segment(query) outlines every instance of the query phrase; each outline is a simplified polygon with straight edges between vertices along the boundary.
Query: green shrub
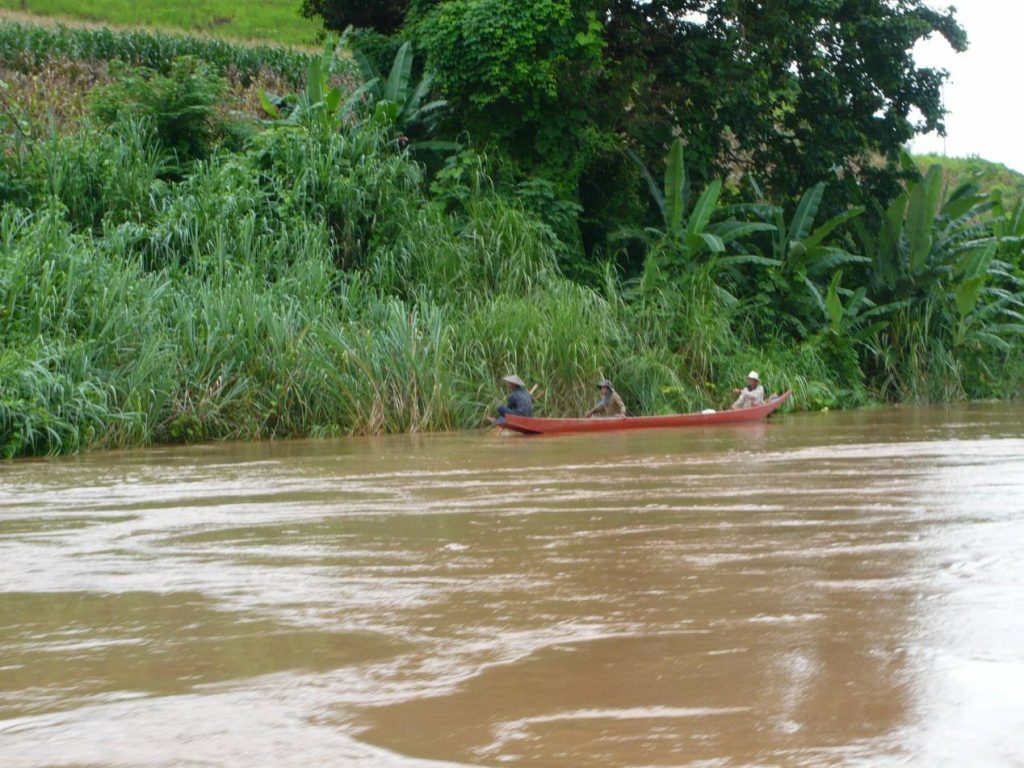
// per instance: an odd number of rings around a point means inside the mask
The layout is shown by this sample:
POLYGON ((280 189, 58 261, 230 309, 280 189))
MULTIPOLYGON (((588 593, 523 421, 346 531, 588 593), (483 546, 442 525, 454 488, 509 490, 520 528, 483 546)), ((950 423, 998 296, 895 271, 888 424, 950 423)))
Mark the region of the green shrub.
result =
POLYGON ((65 207, 68 220, 80 229, 97 231, 129 221, 142 221, 156 201, 167 192, 161 179, 169 169, 168 158, 157 142, 148 121, 128 118, 104 130, 88 128, 77 134, 66 136, 54 134, 44 142, 34 147, 25 162, 23 178, 32 197, 39 201, 55 200, 65 207))
POLYGON ((182 57, 174 61, 167 76, 150 69, 112 65, 113 84, 93 90, 93 110, 99 119, 110 126, 128 120, 141 120, 151 125, 159 144, 177 159, 179 170, 185 163, 208 156, 218 132, 218 118, 216 109, 226 89, 226 83, 208 65, 193 57, 182 57))
POLYGON ((464 214, 450 214, 425 201, 408 200, 393 210, 392 217, 376 235, 373 261, 366 268, 383 290, 397 292, 406 297, 418 296, 440 303, 471 303, 480 297, 501 294, 526 294, 548 283, 559 272, 554 258, 559 245, 551 230, 513 201, 499 195, 481 195, 470 201, 464 214))
POLYGON ((369 129, 319 134, 291 128, 280 128, 262 133, 255 139, 251 156, 257 168, 264 174, 281 216, 324 221, 330 229, 335 243, 338 265, 346 269, 367 267, 371 240, 375 237, 386 239, 397 234, 405 207, 420 205, 422 174, 420 167, 404 155, 389 151, 386 133, 369 129))

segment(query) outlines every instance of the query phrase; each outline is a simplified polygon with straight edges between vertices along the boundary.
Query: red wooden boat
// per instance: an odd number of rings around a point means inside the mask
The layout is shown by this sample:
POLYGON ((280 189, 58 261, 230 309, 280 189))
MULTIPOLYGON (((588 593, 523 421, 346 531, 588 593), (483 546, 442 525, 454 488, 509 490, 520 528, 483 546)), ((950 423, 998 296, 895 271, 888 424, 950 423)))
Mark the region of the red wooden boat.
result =
POLYGON ((756 421, 765 418, 777 409, 791 397, 793 391, 787 391, 782 395, 770 400, 763 405, 744 409, 719 411, 708 413, 678 414, 663 416, 611 417, 599 418, 544 418, 526 417, 509 414, 494 423, 499 427, 525 434, 552 434, 677 427, 708 426, 756 421))

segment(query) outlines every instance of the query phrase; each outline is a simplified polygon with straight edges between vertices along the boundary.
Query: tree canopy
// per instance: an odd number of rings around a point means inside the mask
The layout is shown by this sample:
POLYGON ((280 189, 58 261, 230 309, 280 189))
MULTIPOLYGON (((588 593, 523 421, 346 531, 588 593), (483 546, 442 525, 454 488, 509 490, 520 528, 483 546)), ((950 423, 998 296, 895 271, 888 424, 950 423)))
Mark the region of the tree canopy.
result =
POLYGON ((446 131, 503 151, 524 176, 539 175, 555 182, 577 199, 604 198, 598 207, 626 205, 594 187, 623 172, 622 150, 629 147, 647 164, 656 164, 676 137, 684 139, 691 173, 699 180, 753 176, 767 195, 779 201, 795 201, 806 188, 824 179, 847 190, 835 199, 852 200, 866 194, 885 203, 895 192, 900 172, 898 152, 919 131, 944 130, 941 87, 948 73, 916 65, 911 51, 918 40, 941 34, 956 51, 966 49, 966 37, 951 8, 937 11, 922 0, 525 0, 394 0, 382 4, 351 0, 305 0, 306 11, 322 16, 328 28, 365 27, 413 41, 425 55, 442 95, 451 105, 446 131))
POLYGON ((395 32, 403 23, 409 0, 343 0, 339 2, 332 0, 303 0, 302 13, 308 17, 321 17, 327 29, 342 30, 349 26, 371 29, 387 34, 395 32))
POLYGON ((650 3, 628 0, 608 3, 605 30, 611 76, 622 77, 639 93, 627 133, 663 144, 671 133, 682 133, 698 172, 756 172, 774 191, 791 197, 817 181, 848 173, 862 180, 879 160, 892 159, 917 130, 943 130, 941 88, 946 73, 916 66, 911 53, 917 40, 940 33, 957 51, 966 48, 966 37, 950 10, 937 12, 919 0, 776 0, 770 3, 747 0, 688 0, 650 3))

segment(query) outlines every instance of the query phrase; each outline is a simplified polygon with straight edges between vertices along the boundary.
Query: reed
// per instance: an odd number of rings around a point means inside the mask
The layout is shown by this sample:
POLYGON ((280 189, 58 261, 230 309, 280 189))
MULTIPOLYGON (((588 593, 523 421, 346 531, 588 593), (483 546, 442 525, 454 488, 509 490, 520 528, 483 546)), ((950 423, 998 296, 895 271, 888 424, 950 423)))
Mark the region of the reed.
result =
POLYGON ((143 120, 130 119, 119 123, 108 130, 90 126, 75 136, 53 134, 39 145, 24 164, 21 178, 29 199, 57 201, 65 208, 67 218, 77 229, 101 232, 107 226, 141 219, 157 197, 164 192, 160 179, 169 166, 169 158, 159 145, 149 124, 143 120))
POLYGON ((381 289, 396 292, 406 297, 422 297, 441 303, 476 301, 479 297, 507 294, 524 296, 549 282, 558 272, 555 256, 556 241, 552 232, 534 216, 527 213, 514 201, 497 195, 487 195, 472 199, 462 217, 450 216, 438 206, 405 199, 392 208, 387 227, 394 235, 384 237, 367 269, 381 289))

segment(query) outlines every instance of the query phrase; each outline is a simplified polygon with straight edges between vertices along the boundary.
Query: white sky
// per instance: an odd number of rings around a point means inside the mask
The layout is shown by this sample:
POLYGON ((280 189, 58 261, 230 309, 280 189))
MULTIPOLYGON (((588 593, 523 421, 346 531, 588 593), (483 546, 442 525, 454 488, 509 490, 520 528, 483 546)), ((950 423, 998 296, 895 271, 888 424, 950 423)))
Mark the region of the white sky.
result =
MULTIPOLYGON (((955 54, 941 36, 919 44, 914 53, 919 65, 943 68, 951 73, 942 93, 947 111, 945 140, 934 133, 918 137, 910 144, 914 153, 934 152, 951 156, 977 155, 985 159, 1002 163, 1024 173, 1024 102, 1020 80, 1024 73, 1024 0, 951 0, 957 11, 956 16, 968 35, 969 49, 961 54, 955 54)), ((932 0, 931 6, 945 8, 951 1, 932 0)))

